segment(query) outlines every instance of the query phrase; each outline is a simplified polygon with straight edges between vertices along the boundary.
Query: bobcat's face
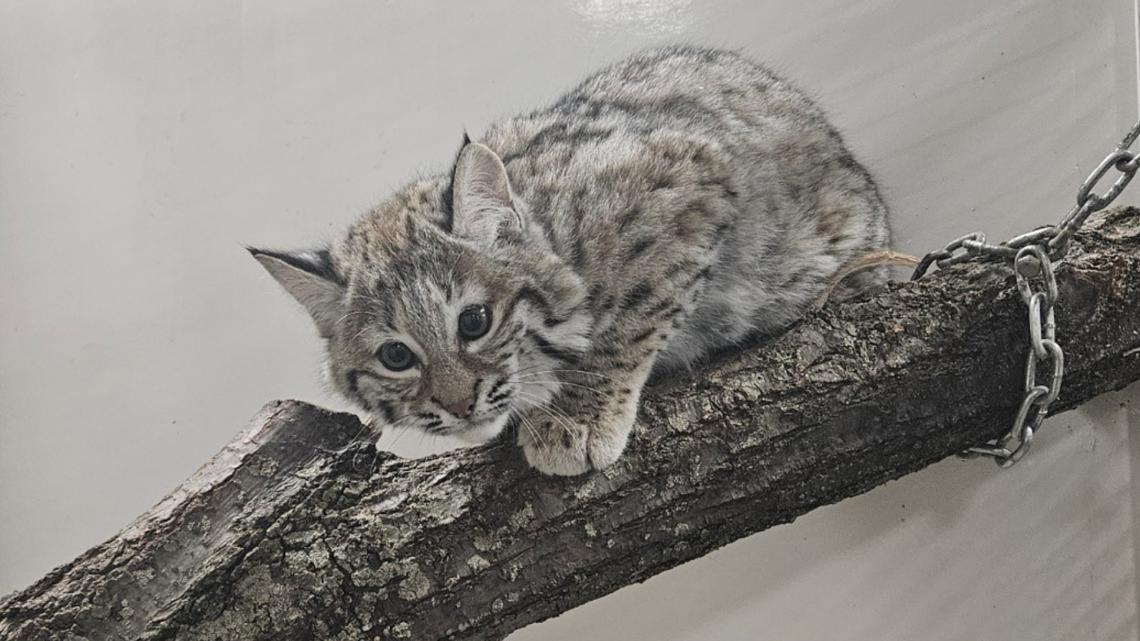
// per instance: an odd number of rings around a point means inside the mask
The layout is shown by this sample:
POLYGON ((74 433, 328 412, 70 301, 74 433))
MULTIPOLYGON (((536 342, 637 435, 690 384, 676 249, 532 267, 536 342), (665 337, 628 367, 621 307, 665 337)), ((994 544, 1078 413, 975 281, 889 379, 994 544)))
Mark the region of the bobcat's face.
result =
MULTIPOLYGON (((571 367, 588 344, 589 316, 583 308, 584 288, 574 272, 551 254, 526 247, 520 240, 524 217, 514 208, 477 189, 487 189, 486 179, 461 171, 463 154, 455 181, 467 176, 477 183, 474 192, 456 182, 455 203, 450 220, 442 196, 434 210, 422 211, 427 200, 407 195, 423 193, 424 185, 414 185, 355 226, 335 252, 278 253, 254 250, 255 256, 310 313, 328 344, 327 372, 337 391, 391 426, 406 427, 477 442, 496 437, 515 415, 546 404, 560 391, 560 373, 571 367)), ((475 144, 476 162, 498 163, 490 150, 475 144)))

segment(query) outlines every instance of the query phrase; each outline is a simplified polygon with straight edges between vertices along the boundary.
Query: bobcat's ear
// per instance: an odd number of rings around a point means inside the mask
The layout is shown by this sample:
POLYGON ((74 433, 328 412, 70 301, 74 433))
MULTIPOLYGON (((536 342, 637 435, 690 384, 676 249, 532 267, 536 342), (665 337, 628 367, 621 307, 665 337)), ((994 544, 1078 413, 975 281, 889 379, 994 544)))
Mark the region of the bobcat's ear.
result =
POLYGON ((491 247, 504 232, 522 228, 522 219, 515 209, 509 179, 504 165, 496 153, 484 144, 472 142, 464 145, 456 162, 452 176, 452 208, 451 231, 457 236, 471 240, 483 247, 491 247))
POLYGON ((330 254, 327 250, 303 252, 277 252, 248 247, 248 251, 275 279, 279 284, 305 308, 313 319, 322 337, 329 338, 333 335, 335 324, 343 315, 342 309, 345 291, 344 279, 335 271, 330 254))

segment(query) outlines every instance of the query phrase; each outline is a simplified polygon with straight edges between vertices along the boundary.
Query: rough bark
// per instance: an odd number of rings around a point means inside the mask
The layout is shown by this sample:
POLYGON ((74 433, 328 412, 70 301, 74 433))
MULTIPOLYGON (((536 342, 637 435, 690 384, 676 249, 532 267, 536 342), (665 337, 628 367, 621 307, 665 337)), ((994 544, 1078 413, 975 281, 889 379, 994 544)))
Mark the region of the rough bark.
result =
MULTIPOLYGON (((713 366, 692 380, 669 381, 648 391, 641 420, 626 456, 611 470, 579 478, 544 478, 526 468, 514 446, 502 444, 418 460, 402 460, 374 450, 357 418, 292 401, 270 403, 248 429, 167 498, 116 536, 0 604, 0 639, 494 639, 641 580, 738 539, 907 474, 1006 430, 1020 397, 1026 344, 1026 313, 1006 268, 966 264, 915 284, 894 284, 873 297, 823 309, 772 342, 713 366)), ((1093 218, 1058 271, 1061 294, 1057 332, 1068 356, 1064 390, 1054 409, 1063 410, 1140 378, 1140 210, 1121 209, 1093 218)))

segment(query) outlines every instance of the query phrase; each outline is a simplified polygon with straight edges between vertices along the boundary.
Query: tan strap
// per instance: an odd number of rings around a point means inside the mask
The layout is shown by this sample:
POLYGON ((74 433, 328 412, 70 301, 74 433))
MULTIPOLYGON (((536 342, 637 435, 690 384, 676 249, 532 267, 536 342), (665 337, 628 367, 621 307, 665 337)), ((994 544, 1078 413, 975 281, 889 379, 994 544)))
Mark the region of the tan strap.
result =
POLYGON ((829 285, 814 303, 814 308, 818 310, 823 307, 836 287, 844 280, 856 272, 879 266, 900 266, 914 268, 920 263, 919 259, 911 255, 899 253, 892 250, 880 250, 864 254, 847 263, 835 276, 829 285))

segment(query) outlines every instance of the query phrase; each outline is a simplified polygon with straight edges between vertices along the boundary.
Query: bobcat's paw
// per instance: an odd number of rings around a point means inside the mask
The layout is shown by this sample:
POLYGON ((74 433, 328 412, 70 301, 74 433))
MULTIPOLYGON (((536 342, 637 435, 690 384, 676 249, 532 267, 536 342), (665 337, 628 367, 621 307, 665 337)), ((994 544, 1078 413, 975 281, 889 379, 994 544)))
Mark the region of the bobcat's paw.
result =
POLYGON ((529 464, 543 474, 567 476, 578 475, 590 471, 587 443, 589 430, 585 426, 563 422, 538 421, 532 420, 519 427, 519 443, 529 464))
POLYGON ((616 429, 595 430, 591 433, 587 443, 588 457, 593 469, 600 470, 608 467, 619 459, 627 444, 632 425, 616 429))
POLYGON ((545 421, 532 421, 530 425, 521 426, 519 432, 519 443, 529 464, 543 474, 567 476, 580 475, 595 469, 602 469, 609 466, 619 458, 628 440, 629 429, 592 429, 576 423, 545 421))

